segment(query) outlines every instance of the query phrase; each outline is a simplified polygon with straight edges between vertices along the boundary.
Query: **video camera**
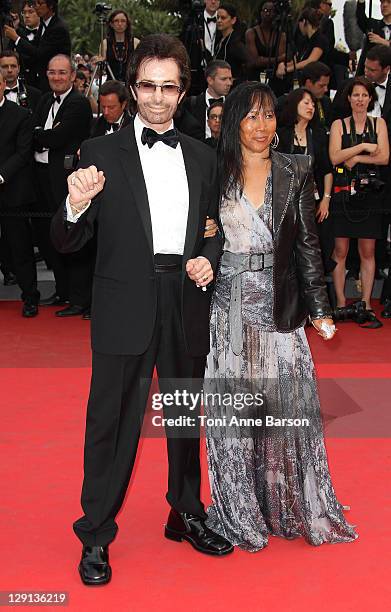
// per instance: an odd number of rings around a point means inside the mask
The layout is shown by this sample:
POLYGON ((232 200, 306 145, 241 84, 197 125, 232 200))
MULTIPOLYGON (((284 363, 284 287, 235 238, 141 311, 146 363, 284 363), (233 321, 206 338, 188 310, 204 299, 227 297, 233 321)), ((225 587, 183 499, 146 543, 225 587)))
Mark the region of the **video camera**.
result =
POLYGON ((112 11, 112 6, 102 2, 98 2, 95 6, 93 13, 99 17, 104 17, 108 15, 108 13, 112 11))
POLYGON ((377 192, 377 193, 381 192, 385 185, 384 181, 380 180, 377 170, 369 168, 364 172, 359 171, 354 185, 356 192, 366 194, 364 193, 377 192))

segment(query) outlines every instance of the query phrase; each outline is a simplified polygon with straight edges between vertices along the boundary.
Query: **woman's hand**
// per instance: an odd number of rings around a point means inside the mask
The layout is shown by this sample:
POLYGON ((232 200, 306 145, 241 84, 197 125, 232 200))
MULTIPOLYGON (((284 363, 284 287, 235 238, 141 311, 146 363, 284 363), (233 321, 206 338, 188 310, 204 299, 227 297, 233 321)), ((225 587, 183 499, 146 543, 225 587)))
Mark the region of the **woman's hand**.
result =
POLYGON ((208 216, 205 227, 204 239, 205 238, 210 238, 215 236, 218 230, 218 226, 216 222, 213 218, 211 220, 208 216))
POLYGON ((378 152, 378 144, 376 143, 362 143, 363 147, 363 152, 366 152, 371 155, 376 155, 378 152))
POLYGON ((335 336, 336 330, 333 320, 329 318, 324 318, 320 319, 316 319, 311 321, 313 326, 314 326, 320 336, 325 340, 330 340, 335 336))
POLYGON ((319 224, 320 223, 322 222, 329 217, 329 204, 330 200, 327 198, 323 198, 320 202, 317 209, 316 214, 316 218, 319 224))
POLYGON ((276 71, 276 77, 281 79, 285 77, 286 71, 284 62, 280 62, 282 63, 279 63, 276 71))

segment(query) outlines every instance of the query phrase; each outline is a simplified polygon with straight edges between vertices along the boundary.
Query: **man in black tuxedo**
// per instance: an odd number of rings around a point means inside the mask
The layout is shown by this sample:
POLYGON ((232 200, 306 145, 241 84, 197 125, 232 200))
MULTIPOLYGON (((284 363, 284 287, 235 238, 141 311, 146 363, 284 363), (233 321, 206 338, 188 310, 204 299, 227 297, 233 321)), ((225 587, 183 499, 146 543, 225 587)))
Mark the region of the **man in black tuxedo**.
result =
POLYGON ((357 22, 359 27, 366 36, 365 42, 360 57, 359 64, 357 70, 357 75, 363 74, 366 59, 368 51, 375 45, 381 44, 386 47, 390 47, 391 31, 391 0, 380 0, 380 7, 383 18, 382 20, 367 17, 365 10, 365 0, 358 0, 357 4, 356 13, 357 22))
POLYGON ((233 81, 231 69, 230 65, 226 62, 222 60, 215 60, 208 65, 205 71, 205 76, 207 84, 207 90, 196 96, 192 96, 186 99, 183 106, 196 118, 202 130, 203 135, 202 140, 211 137, 211 132, 207 120, 207 110, 211 105, 217 101, 224 103, 226 97, 229 93, 232 87, 233 81))
POLYGON ((132 121, 132 117, 129 112, 128 107, 130 99, 128 89, 120 82, 115 80, 105 81, 101 88, 99 96, 100 108, 102 114, 94 123, 92 127, 91 134, 92 138, 99 136, 107 135, 125 127, 132 121))
MULTIPOLYGON (((388 131, 389 142, 391 142, 391 48, 378 44, 371 48, 367 54, 364 67, 365 76, 375 85, 377 95, 377 99, 374 110, 369 114, 383 117, 386 123, 388 131)), ((382 239, 377 241, 376 246, 376 258, 377 268, 384 268, 389 267, 389 257, 387 254, 387 240, 391 217, 390 191, 391 187, 391 164, 379 168, 382 179, 386 184, 385 190, 383 224, 382 231, 383 235, 382 239)), ((382 297, 382 301, 387 300, 391 302, 391 277, 384 282, 382 297)), ((390 304, 386 304, 386 310, 381 314, 387 316, 387 311, 390 310, 390 304)))
POLYGON ((43 92, 49 91, 50 87, 46 72, 49 61, 58 54, 71 55, 71 43, 69 31, 64 21, 58 17, 57 13, 58 5, 58 0, 36 0, 35 5, 36 10, 41 20, 38 34, 35 41, 30 41, 18 35, 15 29, 9 26, 4 26, 4 34, 9 40, 13 41, 18 52, 22 60, 37 77, 37 82, 32 84, 36 86, 43 92))
MULTIPOLYGON (((215 153, 205 145, 173 130, 173 115, 190 84, 190 69, 185 49, 178 39, 163 34, 145 37, 133 53, 129 70, 129 82, 138 108, 133 124, 111 135, 91 140, 82 145, 80 167, 68 180, 69 196, 66 202, 66 222, 60 209, 51 223, 53 240, 61 252, 78 250, 93 234, 97 225, 97 252, 92 309, 93 372, 87 417, 82 505, 85 515, 74 524, 74 530, 84 545, 79 571, 84 584, 102 584, 110 581, 111 571, 108 560, 108 548, 118 529, 115 520, 125 497, 135 458, 150 382, 156 364, 161 393, 187 390, 192 380, 199 390, 209 347, 209 316, 211 285, 222 249, 220 237, 203 238, 207 216, 216 218, 218 202, 218 185, 215 153)), ((200 499, 198 417, 188 429, 166 424, 169 467, 168 499, 171 509, 164 536, 176 541, 186 540, 200 552, 222 555, 232 551, 232 545, 205 526, 206 515, 200 499)), ((179 398, 175 405, 164 405, 165 418, 190 416, 179 398)))
MULTIPOLYGON (((92 117, 90 105, 86 98, 74 90, 73 85, 76 74, 69 57, 60 55, 53 57, 48 66, 48 77, 52 91, 43 95, 33 117, 34 135, 34 173, 36 180, 38 195, 37 205, 40 212, 55 213, 67 193, 67 177, 70 172, 64 169, 64 157, 76 154, 82 142, 89 137, 92 117)), ((84 279, 90 273, 88 256, 84 257, 84 251, 64 257, 55 250, 50 239, 50 218, 35 218, 34 222, 40 253, 53 269, 56 285, 55 294, 41 301, 41 305, 64 305, 69 300, 70 304, 65 311, 56 312, 57 316, 68 316, 81 315, 88 306, 90 299, 84 279)))
POLYGON ((41 96, 41 91, 35 87, 25 84, 23 79, 19 78, 20 72, 19 54, 15 51, 7 50, 0 53, 0 69, 5 79, 6 83, 5 96, 8 100, 26 108, 30 109, 31 112, 35 111, 41 96))
POLYGON ((38 313, 38 307, 39 293, 37 289, 37 278, 31 228, 28 217, 23 217, 19 213, 27 212, 29 205, 34 199, 31 170, 32 140, 30 114, 27 110, 7 100, 3 95, 7 84, 0 70, 0 207, 3 212, 11 213, 16 216, 0 216, 2 241, 9 250, 12 258, 14 269, 18 283, 22 290, 23 309, 22 314, 26 317, 35 317, 38 313))

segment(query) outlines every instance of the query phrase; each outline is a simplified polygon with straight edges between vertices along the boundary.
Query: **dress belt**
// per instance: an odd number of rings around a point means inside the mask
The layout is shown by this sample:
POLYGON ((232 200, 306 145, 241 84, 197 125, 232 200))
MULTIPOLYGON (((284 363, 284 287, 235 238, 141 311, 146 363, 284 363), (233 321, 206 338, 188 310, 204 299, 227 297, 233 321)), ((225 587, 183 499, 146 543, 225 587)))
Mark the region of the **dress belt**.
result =
POLYGON ((228 251, 224 251, 222 257, 221 262, 234 269, 235 274, 232 278, 230 303, 229 312, 230 339, 232 349, 235 355, 239 355, 242 351, 243 347, 243 333, 242 310, 242 292, 241 273, 249 271, 255 272, 273 267, 274 259, 273 253, 262 254, 251 254, 233 253, 228 251))

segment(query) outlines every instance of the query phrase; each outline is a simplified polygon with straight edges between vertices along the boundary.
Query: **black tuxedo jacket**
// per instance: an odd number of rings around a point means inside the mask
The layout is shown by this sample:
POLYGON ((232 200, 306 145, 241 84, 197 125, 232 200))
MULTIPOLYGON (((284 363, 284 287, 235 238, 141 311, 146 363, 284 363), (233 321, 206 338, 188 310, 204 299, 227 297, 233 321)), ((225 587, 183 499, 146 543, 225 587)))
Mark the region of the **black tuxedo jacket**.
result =
POLYGON ((47 28, 44 28, 41 22, 37 41, 31 42, 24 38, 21 38, 15 48, 21 56, 24 65, 33 73, 37 74, 37 82, 28 81, 32 84, 37 86, 42 91, 49 91, 49 86, 46 74, 48 64, 51 58, 58 54, 71 55, 71 41, 68 29, 64 21, 57 16, 53 16, 47 28))
MULTIPOLYGON (((90 137, 93 138, 101 136, 104 136, 109 126, 103 115, 102 115, 92 122, 91 131, 90 137)), ((125 113, 121 128, 122 129, 124 128, 132 122, 132 117, 129 112, 130 111, 125 111, 125 113)))
MULTIPOLYGON (((105 188, 93 201, 88 211, 75 224, 64 222, 64 210, 60 208, 52 220, 52 240, 58 250, 65 253, 79 250, 92 236, 97 225, 97 258, 94 279, 92 309, 92 346, 95 351, 108 354, 141 354, 148 348, 153 332, 157 309, 156 275, 154 265, 152 227, 147 193, 136 141, 133 124, 112 135, 90 140, 82 145, 80 167, 87 167, 93 164, 106 175, 105 188)), ((205 293, 184 273, 187 260, 201 255, 207 257, 215 272, 221 252, 221 240, 219 234, 212 238, 204 239, 206 216, 217 218, 218 197, 217 164, 215 152, 202 143, 180 133, 180 143, 182 148, 189 186, 189 211, 183 259, 183 283, 181 313, 187 350, 191 356, 203 356, 209 352, 209 314, 212 286, 205 293)))
POLYGON ((33 112, 35 111, 38 105, 40 99, 42 95, 42 91, 37 88, 29 85, 26 85, 27 101, 27 108, 28 108, 33 112))
POLYGON ((31 116, 28 110, 19 106, 13 102, 6 100, 0 110, 0 174, 6 182, 0 186, 0 203, 7 207, 21 207, 32 202, 35 198, 32 187, 32 177, 31 170, 32 148, 31 116))
MULTIPOLYGON (((88 100, 73 89, 62 103, 54 119, 53 128, 49 130, 39 129, 34 131, 34 147, 37 151, 41 147, 49 149, 49 168, 52 190, 55 197, 55 205, 59 205, 67 192, 67 184, 66 179, 68 174, 64 169, 64 156, 76 153, 84 139, 89 138, 92 115, 91 108, 88 100)), ((33 118, 33 126, 43 128, 53 103, 53 94, 48 92, 42 96, 33 118)))
POLYGON ((205 96, 205 91, 196 96, 192 96, 186 99, 184 103, 185 108, 196 118, 203 130, 203 138, 205 138, 206 120, 206 114, 207 106, 205 96))

